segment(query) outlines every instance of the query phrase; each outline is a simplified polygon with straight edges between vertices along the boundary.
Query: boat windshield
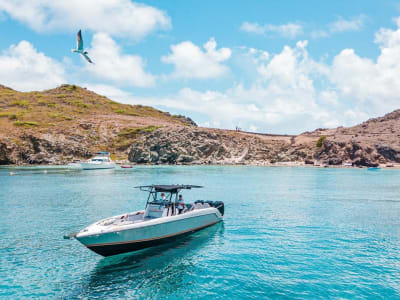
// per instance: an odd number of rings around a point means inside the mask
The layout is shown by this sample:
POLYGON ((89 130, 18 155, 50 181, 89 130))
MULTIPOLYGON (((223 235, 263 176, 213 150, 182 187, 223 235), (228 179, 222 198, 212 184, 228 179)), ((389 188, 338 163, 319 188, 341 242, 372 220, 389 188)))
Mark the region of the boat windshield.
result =
POLYGON ((169 204, 177 201, 178 195, 179 192, 184 189, 188 189, 189 190, 193 188, 202 188, 202 186, 192 185, 151 185, 147 186, 139 186, 135 188, 140 188, 141 191, 145 191, 149 192, 149 195, 147 201, 147 205, 150 203, 157 203, 164 202, 165 204, 169 204), (166 193, 166 196, 163 200, 159 195, 164 193, 165 195, 166 193))

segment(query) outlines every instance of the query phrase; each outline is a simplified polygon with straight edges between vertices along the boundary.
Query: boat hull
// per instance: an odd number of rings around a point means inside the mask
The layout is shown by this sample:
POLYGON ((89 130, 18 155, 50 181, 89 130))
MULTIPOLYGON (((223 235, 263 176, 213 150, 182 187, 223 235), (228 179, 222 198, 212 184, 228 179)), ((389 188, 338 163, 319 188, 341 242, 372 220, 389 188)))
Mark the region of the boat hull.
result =
POLYGON ((167 243, 171 242, 188 235, 205 228, 214 225, 220 221, 216 221, 216 222, 197 228, 192 229, 189 231, 178 234, 171 236, 142 241, 137 241, 125 243, 118 244, 104 245, 99 246, 97 245, 91 246, 87 246, 87 248, 93 251, 98 254, 106 257, 109 256, 125 253, 132 252, 148 248, 167 243))
POLYGON ((101 163, 97 164, 93 163, 81 163, 81 167, 83 170, 87 170, 104 169, 113 169, 115 168, 115 164, 113 163, 101 163))
POLYGON ((151 247, 172 241, 183 236, 213 225, 223 220, 222 217, 217 211, 215 211, 205 214, 183 217, 184 215, 169 217, 170 220, 162 222, 160 220, 148 221, 148 224, 143 224, 144 226, 94 235, 84 236, 77 235, 76 238, 89 249, 103 256, 108 256, 135 251, 151 247))

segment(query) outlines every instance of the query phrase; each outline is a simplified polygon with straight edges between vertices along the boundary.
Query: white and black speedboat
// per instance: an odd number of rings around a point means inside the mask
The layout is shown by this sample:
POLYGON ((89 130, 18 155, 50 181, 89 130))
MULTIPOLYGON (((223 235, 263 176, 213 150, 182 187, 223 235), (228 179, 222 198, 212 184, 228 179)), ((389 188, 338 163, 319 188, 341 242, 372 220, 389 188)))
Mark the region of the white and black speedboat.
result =
POLYGON ((171 240, 207 227, 215 224, 223 220, 224 210, 224 203, 221 201, 210 201, 198 200, 190 204, 185 203, 184 208, 179 215, 178 202, 178 193, 183 189, 188 190, 195 188, 200 188, 200 186, 188 185, 152 185, 148 186, 139 186, 140 190, 149 192, 145 210, 122 214, 101 220, 85 228, 72 236, 92 251, 104 256, 109 256, 138 250, 154 246, 171 240), (159 197, 162 192, 168 196, 163 199, 159 197))

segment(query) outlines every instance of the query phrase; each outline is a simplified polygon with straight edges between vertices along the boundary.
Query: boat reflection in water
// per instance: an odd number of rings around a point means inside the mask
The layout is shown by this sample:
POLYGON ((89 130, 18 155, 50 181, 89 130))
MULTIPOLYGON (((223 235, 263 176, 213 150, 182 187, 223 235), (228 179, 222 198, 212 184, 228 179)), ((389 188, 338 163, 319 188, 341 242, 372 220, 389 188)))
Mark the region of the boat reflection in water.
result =
POLYGON ((179 240, 154 247, 127 254, 118 255, 101 259, 91 273, 87 281, 83 280, 83 284, 77 289, 71 292, 74 294, 68 296, 72 298, 78 295, 86 295, 90 298, 91 294, 97 297, 103 297, 136 298, 161 298, 173 295, 179 290, 188 288, 188 283, 185 283, 188 274, 197 273, 198 269, 214 260, 217 252, 221 248, 224 241, 224 224, 222 222, 218 224, 179 239, 179 240))

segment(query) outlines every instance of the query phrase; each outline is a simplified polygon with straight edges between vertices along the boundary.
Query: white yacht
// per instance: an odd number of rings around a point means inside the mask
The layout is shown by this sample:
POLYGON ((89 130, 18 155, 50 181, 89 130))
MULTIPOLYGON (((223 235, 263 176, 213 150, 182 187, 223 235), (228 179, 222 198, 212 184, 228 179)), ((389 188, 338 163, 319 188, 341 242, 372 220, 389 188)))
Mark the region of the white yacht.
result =
POLYGON ((87 227, 75 234, 68 235, 74 237, 89 249, 103 256, 109 256, 138 250, 154 246, 171 240, 215 224, 223 220, 224 210, 224 203, 221 201, 208 201, 198 200, 190 204, 184 203, 184 205, 178 202, 178 193, 183 189, 201 188, 200 186, 188 185, 152 185, 148 186, 139 186, 140 189, 149 193, 147 200, 146 207, 144 210, 127 213, 107 218, 99 221, 87 227), (160 192, 168 195, 161 200, 159 197, 160 192))
POLYGON ((97 152, 95 156, 85 162, 81 163, 81 166, 83 170, 104 169, 112 169, 116 167, 115 163, 111 160, 109 152, 97 152))

